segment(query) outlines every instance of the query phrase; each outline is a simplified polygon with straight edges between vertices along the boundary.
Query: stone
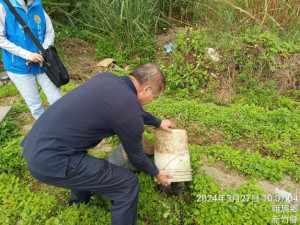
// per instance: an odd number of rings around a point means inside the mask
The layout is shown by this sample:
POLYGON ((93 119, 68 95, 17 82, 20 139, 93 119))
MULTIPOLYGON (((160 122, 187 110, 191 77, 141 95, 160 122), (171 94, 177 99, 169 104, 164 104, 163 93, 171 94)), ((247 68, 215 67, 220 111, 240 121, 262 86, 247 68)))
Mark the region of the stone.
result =
POLYGON ((108 155, 106 159, 111 163, 115 165, 122 166, 124 168, 128 169, 132 171, 137 171, 137 169, 131 164, 125 151, 121 143, 113 152, 108 155))
POLYGON ((6 71, 2 72, 0 74, 0 80, 5 80, 9 79, 9 78, 6 71))
POLYGON ((1 106, 0 109, 0 124, 2 122, 12 108, 11 106, 3 106, 5 107, 1 106))

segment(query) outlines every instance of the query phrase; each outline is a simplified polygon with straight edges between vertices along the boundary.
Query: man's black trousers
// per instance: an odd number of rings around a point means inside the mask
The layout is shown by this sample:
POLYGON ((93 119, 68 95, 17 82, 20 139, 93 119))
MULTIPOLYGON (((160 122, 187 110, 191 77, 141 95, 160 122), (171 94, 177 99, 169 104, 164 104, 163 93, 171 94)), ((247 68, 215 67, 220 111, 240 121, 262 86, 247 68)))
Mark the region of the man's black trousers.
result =
POLYGON ((111 223, 114 225, 129 225, 136 224, 137 214, 137 206, 139 186, 139 182, 137 176, 130 171, 119 166, 114 165, 103 159, 98 159, 89 155, 85 155, 80 162, 75 168, 69 164, 66 174, 66 177, 62 178, 44 176, 33 171, 29 167, 29 170, 33 177, 42 182, 51 185, 68 189, 71 189, 70 204, 87 203, 90 198, 90 193, 93 192, 111 200, 110 213, 111 211, 111 223))

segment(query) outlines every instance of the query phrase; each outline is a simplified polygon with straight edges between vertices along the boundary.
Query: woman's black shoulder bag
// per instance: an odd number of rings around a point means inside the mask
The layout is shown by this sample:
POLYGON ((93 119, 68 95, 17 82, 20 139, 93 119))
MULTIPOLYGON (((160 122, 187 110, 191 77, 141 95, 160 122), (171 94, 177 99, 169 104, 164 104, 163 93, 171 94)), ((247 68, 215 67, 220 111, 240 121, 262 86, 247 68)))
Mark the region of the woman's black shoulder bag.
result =
POLYGON ((45 72, 51 81, 58 87, 68 83, 70 78, 68 73, 65 67, 57 54, 55 47, 51 46, 47 49, 45 50, 38 40, 36 38, 30 29, 16 11, 14 7, 12 5, 8 0, 4 0, 7 5, 18 21, 19 21, 23 28, 28 34, 39 49, 41 52, 44 59, 43 66, 42 66, 45 72))

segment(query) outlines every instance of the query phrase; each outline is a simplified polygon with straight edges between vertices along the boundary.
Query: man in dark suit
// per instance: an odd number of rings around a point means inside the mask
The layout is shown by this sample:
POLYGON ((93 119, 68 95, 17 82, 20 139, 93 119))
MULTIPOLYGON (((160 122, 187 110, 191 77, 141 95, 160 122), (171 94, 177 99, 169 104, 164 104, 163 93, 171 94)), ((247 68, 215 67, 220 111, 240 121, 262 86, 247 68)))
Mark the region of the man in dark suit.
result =
POLYGON ((136 224, 139 183, 137 177, 133 172, 110 163, 104 159, 99 159, 87 154, 87 150, 96 146, 102 139, 116 134, 122 143, 130 161, 134 166, 145 173, 155 177, 160 184, 169 185, 171 176, 167 171, 159 170, 153 162, 144 153, 142 143, 142 135, 144 131, 144 124, 151 125, 158 127, 168 132, 172 132, 173 124, 168 120, 161 120, 143 110, 142 106, 152 102, 165 89, 165 79, 161 71, 156 65, 146 64, 137 68, 128 76, 120 77, 108 72, 98 74, 60 99, 47 110, 36 122, 21 144, 24 156, 30 172, 37 180, 52 185, 72 190, 69 204, 87 203, 90 199, 91 191, 111 200, 111 218, 112 224, 136 224))

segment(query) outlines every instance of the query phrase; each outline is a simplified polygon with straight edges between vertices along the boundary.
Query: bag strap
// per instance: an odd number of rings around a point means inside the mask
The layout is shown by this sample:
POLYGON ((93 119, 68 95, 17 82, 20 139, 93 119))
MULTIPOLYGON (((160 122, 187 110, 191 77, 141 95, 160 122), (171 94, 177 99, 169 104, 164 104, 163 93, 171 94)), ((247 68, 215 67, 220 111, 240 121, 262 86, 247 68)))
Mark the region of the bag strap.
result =
POLYGON ((25 32, 29 33, 28 34, 31 38, 35 44, 39 49, 42 53, 43 55, 46 54, 47 54, 44 48, 43 47, 34 35, 27 24, 24 21, 17 12, 13 6, 10 2, 9 0, 4 0, 5 4, 6 3, 10 10, 15 16, 18 21, 19 21, 25 32))

